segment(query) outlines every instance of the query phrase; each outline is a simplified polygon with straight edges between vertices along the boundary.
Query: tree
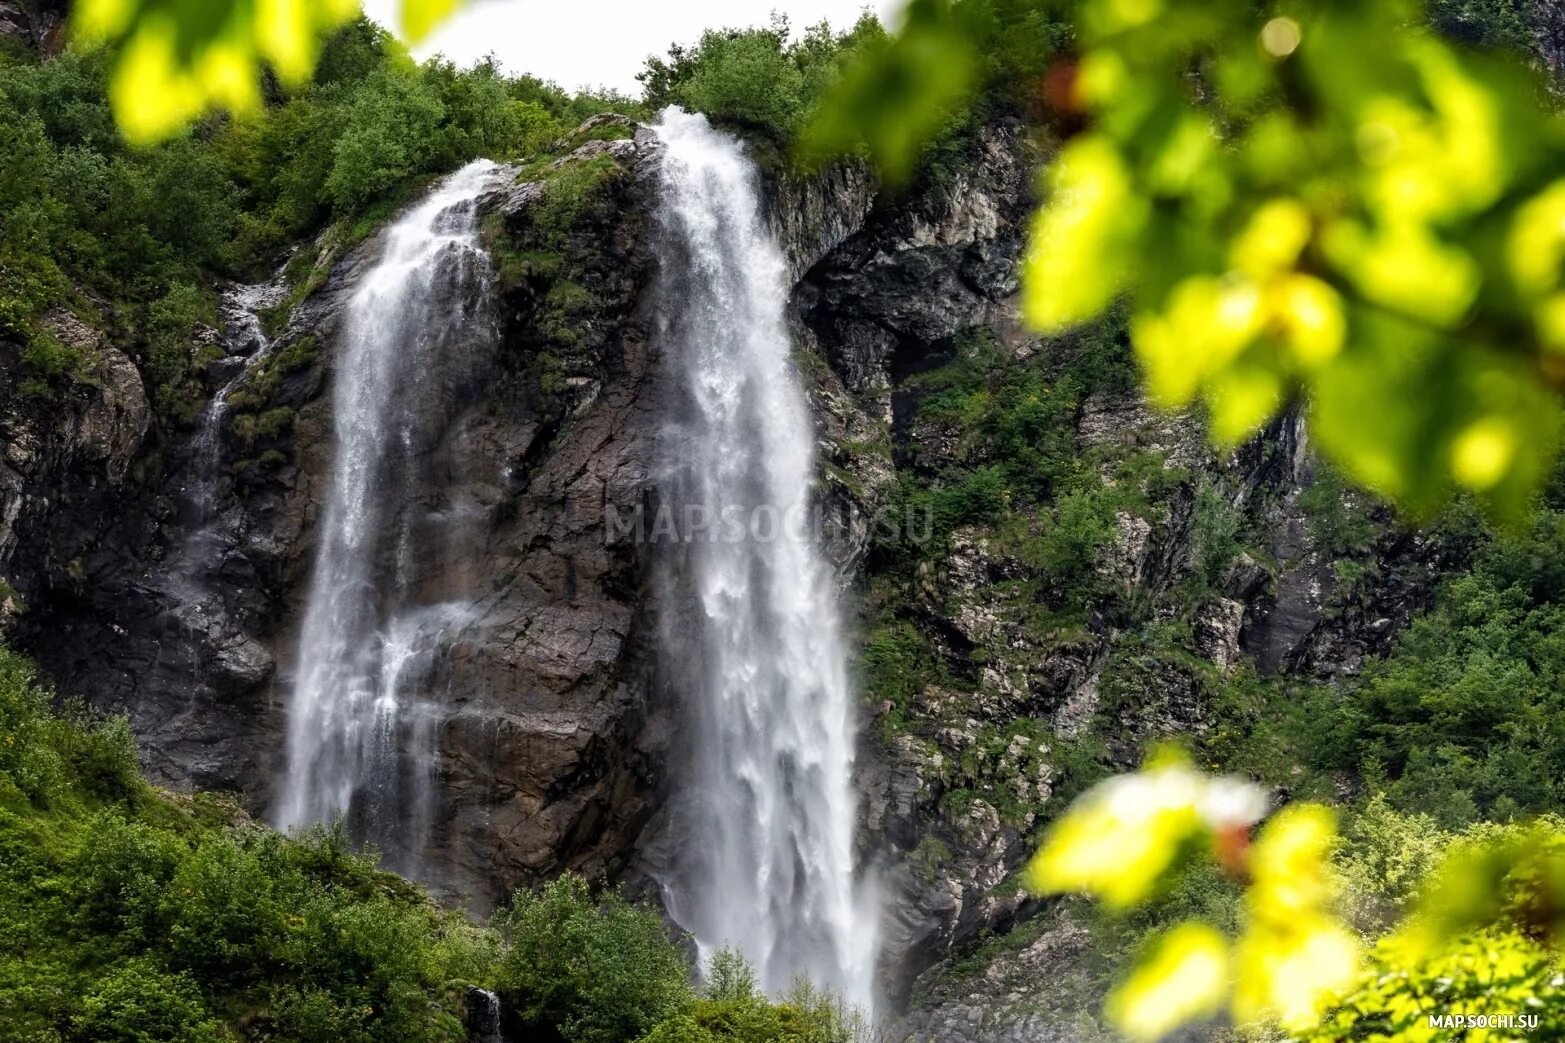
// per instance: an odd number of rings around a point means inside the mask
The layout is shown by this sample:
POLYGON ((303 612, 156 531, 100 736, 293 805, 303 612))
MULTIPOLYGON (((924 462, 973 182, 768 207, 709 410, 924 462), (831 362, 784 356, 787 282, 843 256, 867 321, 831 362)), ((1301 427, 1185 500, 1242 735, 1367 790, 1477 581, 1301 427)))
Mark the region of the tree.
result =
POLYGON ((436 133, 445 116, 445 108, 416 70, 387 65, 377 69, 356 91, 346 114, 345 129, 335 143, 332 165, 323 188, 339 212, 350 212, 423 168, 436 146, 436 133))

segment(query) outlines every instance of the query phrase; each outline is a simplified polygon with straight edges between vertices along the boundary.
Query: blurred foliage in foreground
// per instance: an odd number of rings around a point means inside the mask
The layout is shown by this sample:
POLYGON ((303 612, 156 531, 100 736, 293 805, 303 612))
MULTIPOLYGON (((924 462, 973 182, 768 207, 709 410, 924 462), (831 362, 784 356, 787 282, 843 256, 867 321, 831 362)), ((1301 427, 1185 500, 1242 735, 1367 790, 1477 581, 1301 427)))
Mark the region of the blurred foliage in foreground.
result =
MULTIPOLYGON (((72 33, 83 42, 120 44, 110 92, 116 120, 129 141, 147 145, 170 138, 207 111, 221 108, 236 114, 252 112, 261 105, 263 66, 290 88, 306 85, 314 73, 323 42, 331 32, 359 15, 361 0, 85 0, 72 6, 72 33)), ((402 30, 415 43, 460 4, 461 0, 400 0, 402 30)))
MULTIPOLYGON (((1517 517, 1546 471, 1558 434, 1557 388, 1565 381, 1565 124, 1546 103, 1547 88, 1534 69, 1516 57, 1456 45, 1426 28, 1416 3, 1337 0, 1258 5, 1241 0, 1086 0, 1020 4, 1037 22, 1009 13, 1014 33, 1034 32, 1042 53, 1058 42, 1048 10, 1071 23, 1073 38, 1031 86, 1066 140, 1048 171, 1024 274, 1025 313, 1041 331, 1063 331, 1128 296, 1135 347, 1153 398, 1170 409, 1203 403, 1216 441, 1231 446, 1253 433, 1297 393, 1305 394, 1319 446, 1352 477, 1417 515, 1430 513, 1459 489, 1474 491, 1501 516, 1517 517)), ((848 70, 823 108, 818 133, 829 142, 838 126, 868 118, 922 128, 957 88, 946 73, 921 77, 919 69, 968 69, 983 52, 974 33, 991 0, 913 0, 904 34, 871 54, 874 65, 848 70)), ((893 178, 905 174, 910 148, 871 140, 872 151, 893 178)), ((1474 26, 1466 6, 1443 2, 1435 15, 1457 28, 1474 26)), ((1502 26, 1480 40, 1511 44, 1522 30, 1502 26)))
POLYGON ((1274 1016, 1290 1029, 1314 1023, 1323 997, 1351 982, 1359 961, 1359 940, 1331 911, 1332 888, 1327 859, 1336 838, 1333 815, 1321 805, 1296 803, 1272 817, 1251 843, 1248 831, 1266 810, 1265 793, 1245 780, 1201 775, 1182 757, 1162 751, 1140 773, 1111 779, 1090 790, 1053 824, 1027 872, 1032 888, 1045 894, 1085 892, 1118 909, 1130 908, 1149 899, 1179 863, 1209 851, 1225 869, 1248 878, 1240 934, 1231 940, 1215 927, 1195 920, 1179 924, 1158 938, 1105 1005, 1109 1021, 1134 1040, 1156 1040, 1188 1021, 1212 1016, 1227 1002, 1237 1025, 1247 1025, 1274 1016))
POLYGON ((1120 911, 1149 902, 1195 864, 1209 863, 1245 884, 1237 937, 1198 919, 1178 923, 1151 940, 1121 985, 1107 997, 1105 1014, 1114 1026, 1132 1040, 1158 1040, 1193 1021, 1211 1019, 1227 1005, 1231 1022, 1260 1035, 1281 1031, 1295 1040, 1492 1038, 1429 1025, 1428 1015, 1530 1015, 1550 1039, 1565 1027, 1565 989, 1557 947, 1565 937, 1565 822, 1550 818, 1531 825, 1480 825, 1457 837, 1441 835, 1428 817, 1404 817, 1373 801, 1358 826, 1374 835, 1344 860, 1332 860, 1337 838, 1332 812, 1319 804, 1292 803, 1273 814, 1250 836, 1266 805, 1264 793, 1244 780, 1201 774, 1179 754, 1162 751, 1140 773, 1110 779, 1081 796, 1049 829, 1028 871, 1028 883, 1041 894, 1085 893, 1120 911), (1386 908, 1354 908, 1351 900, 1379 895, 1394 899, 1412 891, 1405 917, 1387 934, 1386 908))

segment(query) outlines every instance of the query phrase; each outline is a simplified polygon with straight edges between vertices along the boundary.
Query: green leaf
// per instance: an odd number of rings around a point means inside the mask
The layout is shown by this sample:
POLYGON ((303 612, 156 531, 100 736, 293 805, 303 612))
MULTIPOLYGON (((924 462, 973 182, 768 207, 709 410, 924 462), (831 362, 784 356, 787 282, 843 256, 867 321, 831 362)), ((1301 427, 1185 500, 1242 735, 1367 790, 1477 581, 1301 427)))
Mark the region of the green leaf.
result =
POLYGON ((807 158, 818 161, 866 151, 888 183, 903 184, 912 176, 920 151, 960 109, 976 85, 978 59, 972 32, 950 0, 913 0, 905 10, 903 29, 893 38, 873 41, 849 64, 823 100, 799 147, 807 158))
MULTIPOLYGON (((313 74, 325 36, 360 13, 358 0, 85 0, 74 8, 70 23, 74 38, 86 44, 119 46, 119 54, 109 92, 116 121, 126 138, 135 144, 152 145, 180 132, 200 115, 217 108, 240 114, 260 105, 260 79, 263 63, 286 85, 301 86, 313 74)), ((410 37, 418 40, 457 7, 461 0, 404 0, 403 19, 410 37)))

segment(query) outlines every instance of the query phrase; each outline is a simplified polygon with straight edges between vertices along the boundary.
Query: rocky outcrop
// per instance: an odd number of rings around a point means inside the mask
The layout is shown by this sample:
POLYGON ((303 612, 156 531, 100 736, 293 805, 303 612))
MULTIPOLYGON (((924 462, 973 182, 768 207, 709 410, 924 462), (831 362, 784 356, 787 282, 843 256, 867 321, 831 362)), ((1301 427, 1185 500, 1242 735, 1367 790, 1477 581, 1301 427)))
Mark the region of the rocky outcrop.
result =
MULTIPOLYGON (((471 895, 480 908, 512 888, 572 866, 596 876, 620 871, 643 819, 653 770, 636 751, 648 711, 638 635, 639 555, 632 536, 605 528, 612 509, 633 513, 646 486, 658 391, 637 302, 648 264, 640 223, 645 211, 644 141, 591 142, 559 165, 560 171, 607 156, 582 208, 546 229, 538 217, 548 184, 509 185, 487 200, 501 338, 457 380, 434 373, 442 409, 428 486, 407 491, 426 517, 461 517, 464 540, 419 540, 408 570, 435 595, 470 602, 473 612, 440 671, 444 686, 439 727, 441 814, 421 850, 401 853, 400 863, 450 896, 471 895), (567 283, 569 315, 558 313, 567 283), (525 251, 534 267, 511 261, 525 251)), ((263 813, 282 765, 281 738, 331 439, 330 388, 343 303, 380 247, 374 238, 343 254, 330 240, 315 245, 322 284, 295 308, 264 361, 253 362, 233 401, 250 396, 223 430, 214 514, 194 519, 188 509, 196 455, 177 446, 165 454, 165 479, 95 547, 76 597, 40 596, 28 614, 28 642, 61 684, 104 709, 129 712, 155 775, 168 783, 243 790, 263 813), (254 436, 243 417, 280 413, 290 419, 285 433, 254 436)), ((119 451, 116 429, 97 420, 83 426, 119 451)), ((230 347, 242 366, 248 346, 230 347)))
POLYGON ((65 26, 68 11, 65 0, 0 0, 0 37, 10 37, 18 39, 46 54, 56 53, 64 46, 65 26))
MULTIPOLYGON (((835 232, 787 240, 793 256, 800 242, 827 244, 841 240, 820 262, 808 268, 794 296, 802 320, 814 330, 829 361, 851 391, 874 403, 882 417, 889 420, 892 383, 930 361, 930 348, 964 327, 989 320, 1009 332, 1017 329, 1015 310, 1004 304, 1016 290, 1018 260, 1038 154, 1019 126, 1000 125, 986 129, 976 143, 974 166, 951 175, 951 182, 900 201, 881 200, 854 234, 843 237, 844 221, 781 222, 785 231, 796 224, 835 232)), ((838 194, 837 211, 852 214, 862 207, 862 193, 847 175, 817 184, 838 194)), ((822 210, 819 203, 804 208, 822 210)))
POLYGON ((1107 1043, 1117 1037, 1098 1025, 1093 1016, 1093 984, 1090 972, 1091 937, 1075 914, 1058 905, 963 960, 944 962, 918 981, 919 998, 916 1011, 894 1027, 893 1036, 916 1043, 1107 1043))
MULTIPOLYGON (((653 445, 667 408, 661 370, 648 345, 649 227, 657 140, 622 117, 601 117, 571 136, 582 143, 526 181, 500 184, 483 203, 500 335, 492 346, 453 344, 464 356, 463 377, 435 373, 441 413, 425 485, 406 491, 430 519, 405 568, 431 596, 470 604, 460 635, 439 665, 439 814, 418 850, 388 852, 394 864, 481 909, 510 890, 573 867, 595 877, 626 874, 661 795, 663 763, 674 732, 653 677, 646 605, 647 533, 631 525, 655 483, 653 445), (570 205, 552 205, 550 190, 567 180, 570 205), (460 540, 440 536, 449 518, 460 518, 460 540)), ((235 321, 207 375, 214 390, 241 372, 213 461, 197 451, 201 432, 170 438, 153 479, 97 527, 78 565, 29 567, 24 638, 62 687, 132 719, 152 774, 169 785, 241 790, 264 816, 283 765, 282 738, 331 442, 331 388, 343 306, 381 249, 377 237, 348 248, 329 236, 313 245, 305 276, 315 288, 295 306, 263 355, 245 322, 235 321), (193 509, 197 486, 216 504, 208 513, 193 509)), ((791 186, 776 215, 796 264, 807 268, 861 224, 870 189, 862 171, 833 171, 791 186)), ((891 472, 838 465, 827 478, 837 551, 845 580, 865 546, 875 494, 891 472)), ((847 463, 851 445, 873 443, 881 430, 824 366, 809 370, 825 443, 847 463)), ((90 402, 73 445, 82 462, 102 461, 105 482, 121 480, 136 447, 124 423, 90 402)), ((62 464, 50 456, 42 468, 57 478, 62 464)))
MULTIPOLYGON (((1364 537, 1340 546, 1317 524, 1323 495, 1300 411, 1290 411, 1237 453, 1214 452, 1197 417, 1157 413, 1129 383, 1090 392, 1066 423, 1079 458, 1092 462, 1104 487, 1126 490, 1107 516, 1093 560, 1085 609, 1077 613, 1035 548, 1062 520, 1043 509, 1029 509, 1003 533, 981 527, 960 528, 907 578, 863 559, 875 603, 921 635, 929 682, 904 705, 872 704, 863 767, 865 843, 886 894, 884 985, 894 1004, 913 1006, 894 1039, 977 1042, 1095 1038, 1093 985, 1078 973, 1074 994, 1052 998, 1047 983, 1069 975, 1085 934, 1059 911, 1042 911, 1016 884, 1039 822, 1056 810, 1054 791, 1073 747, 1091 739, 1128 769, 1149 740, 1203 734, 1213 723, 1212 694, 1224 676, 1240 669, 1329 677, 1355 673, 1366 657, 1384 653, 1462 550, 1401 529, 1384 509, 1359 498, 1343 509, 1363 521, 1364 537)), ((1013 360, 1065 377, 1099 332, 1044 341, 1023 330, 1015 302, 1018 262, 1040 147, 1002 124, 981 135, 972 172, 890 203, 880 200, 861 226, 806 270, 794 292, 799 321, 882 438, 870 452, 829 454, 843 471, 874 476, 871 499, 901 479, 937 487, 968 462, 970 433, 944 415, 923 416, 921 374, 972 353, 974 330, 1013 360)))
POLYGON ((17 591, 16 603, 43 599, 47 575, 57 575, 64 584, 85 584, 84 560, 101 530, 116 514, 116 501, 148 430, 151 414, 141 376, 126 355, 107 344, 104 334, 63 309, 45 315, 42 325, 47 333, 79 360, 80 371, 64 385, 24 377, 18 345, 0 342, 0 386, 15 390, 0 397, 0 582, 17 591))

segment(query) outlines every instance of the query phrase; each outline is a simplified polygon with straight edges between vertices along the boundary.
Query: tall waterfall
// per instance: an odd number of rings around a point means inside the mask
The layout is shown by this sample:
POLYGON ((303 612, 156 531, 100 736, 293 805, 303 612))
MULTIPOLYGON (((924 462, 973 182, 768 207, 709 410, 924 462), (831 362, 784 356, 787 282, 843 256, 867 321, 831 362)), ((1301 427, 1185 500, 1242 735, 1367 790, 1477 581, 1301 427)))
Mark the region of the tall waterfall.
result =
POLYGON ((708 527, 687 529, 673 583, 694 603, 667 625, 667 661, 683 675, 692 730, 685 741, 693 761, 682 803, 681 862, 668 885, 670 910, 707 952, 734 946, 753 963, 763 987, 775 993, 803 975, 866 1010, 872 1002, 877 930, 875 904, 855 876, 854 706, 834 577, 809 526, 815 468, 813 421, 792 359, 784 312, 788 291, 787 263, 761 216, 754 167, 737 141, 713 130, 704 117, 669 109, 655 130, 663 143, 661 212, 666 282, 660 332, 665 352, 679 371, 684 399, 668 435, 669 494, 687 523, 704 519, 708 527))
POLYGON ((344 312, 333 377, 334 455, 328 472, 313 572, 298 648, 288 729, 286 780, 275 820, 286 829, 345 818, 354 836, 380 845, 394 866, 413 872, 432 820, 440 709, 434 700, 445 656, 469 609, 463 602, 440 599, 440 577, 421 574, 416 564, 431 538, 458 538, 415 498, 447 419, 454 388, 466 378, 476 346, 492 342, 495 327, 486 305, 490 268, 478 238, 478 199, 494 177, 495 164, 480 159, 451 176, 385 232, 380 262, 364 274, 344 312))

